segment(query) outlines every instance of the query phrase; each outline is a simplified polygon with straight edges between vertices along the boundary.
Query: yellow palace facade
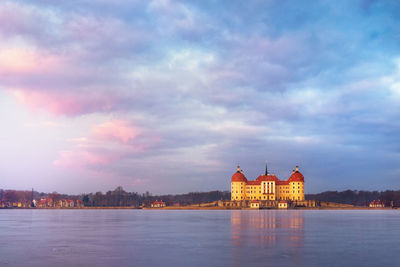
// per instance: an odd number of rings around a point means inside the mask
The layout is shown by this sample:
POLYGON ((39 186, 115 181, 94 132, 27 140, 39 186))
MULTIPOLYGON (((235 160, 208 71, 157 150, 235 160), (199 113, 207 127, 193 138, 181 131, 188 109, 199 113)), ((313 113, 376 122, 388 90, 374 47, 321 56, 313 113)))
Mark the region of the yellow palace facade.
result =
POLYGON ((259 177, 252 181, 247 180, 247 179, 238 165, 237 172, 232 175, 231 182, 231 201, 256 200, 274 200, 301 201, 305 200, 304 193, 304 176, 300 173, 298 165, 291 175, 288 180, 280 180, 274 174, 269 174, 266 167, 265 174, 260 175, 259 177))

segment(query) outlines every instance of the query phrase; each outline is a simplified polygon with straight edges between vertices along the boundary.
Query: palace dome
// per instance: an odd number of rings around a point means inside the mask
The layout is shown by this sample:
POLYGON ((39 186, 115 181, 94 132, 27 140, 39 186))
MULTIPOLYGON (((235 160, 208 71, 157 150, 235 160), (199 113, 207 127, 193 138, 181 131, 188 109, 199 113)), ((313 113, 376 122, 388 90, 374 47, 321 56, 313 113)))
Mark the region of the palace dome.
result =
POLYGON ((298 171, 297 171, 293 173, 288 180, 290 182, 304 182, 304 176, 298 171))
POLYGON ((245 176, 239 171, 235 173, 232 176, 231 182, 243 182, 247 183, 247 180, 245 176))

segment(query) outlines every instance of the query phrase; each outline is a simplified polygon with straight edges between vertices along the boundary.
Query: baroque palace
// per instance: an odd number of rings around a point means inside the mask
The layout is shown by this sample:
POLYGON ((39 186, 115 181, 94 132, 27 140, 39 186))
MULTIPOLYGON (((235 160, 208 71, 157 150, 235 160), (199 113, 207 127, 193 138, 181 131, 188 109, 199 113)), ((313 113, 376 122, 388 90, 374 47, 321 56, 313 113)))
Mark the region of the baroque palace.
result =
POLYGON ((293 201, 305 201, 304 192, 304 176, 300 173, 298 165, 291 175, 288 180, 280 180, 273 174, 268 173, 267 165, 266 167, 265 174, 262 174, 253 181, 249 181, 245 176, 238 165, 236 174, 235 172, 231 179, 231 201, 256 200, 270 200, 293 201))

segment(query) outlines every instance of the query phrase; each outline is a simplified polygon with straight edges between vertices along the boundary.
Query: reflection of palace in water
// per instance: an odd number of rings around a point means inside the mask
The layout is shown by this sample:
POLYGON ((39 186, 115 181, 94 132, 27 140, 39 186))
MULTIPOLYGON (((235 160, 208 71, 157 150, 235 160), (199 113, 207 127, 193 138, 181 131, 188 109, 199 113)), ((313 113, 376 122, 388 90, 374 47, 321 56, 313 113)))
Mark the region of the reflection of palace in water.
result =
POLYGON ((248 210, 244 211, 236 210, 231 210, 231 239, 235 257, 244 256, 248 248, 250 251, 252 247, 257 247, 257 249, 265 249, 266 254, 270 253, 268 248, 274 247, 274 252, 281 248, 283 253, 291 249, 291 254, 300 255, 304 242, 304 212, 295 210, 287 211, 272 210, 254 211, 248 210))

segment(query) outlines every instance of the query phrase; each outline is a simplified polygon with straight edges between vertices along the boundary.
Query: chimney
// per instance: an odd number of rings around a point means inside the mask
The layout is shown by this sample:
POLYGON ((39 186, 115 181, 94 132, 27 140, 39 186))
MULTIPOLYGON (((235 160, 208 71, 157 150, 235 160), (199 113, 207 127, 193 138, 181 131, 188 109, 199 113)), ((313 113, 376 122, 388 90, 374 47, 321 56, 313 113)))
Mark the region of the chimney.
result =
POLYGON ((296 172, 299 172, 299 166, 296 166, 296 172))
POLYGON ((238 172, 242 171, 240 170, 240 166, 238 164, 237 168, 237 172, 238 172))

